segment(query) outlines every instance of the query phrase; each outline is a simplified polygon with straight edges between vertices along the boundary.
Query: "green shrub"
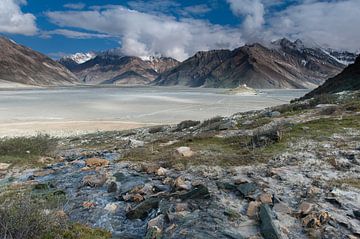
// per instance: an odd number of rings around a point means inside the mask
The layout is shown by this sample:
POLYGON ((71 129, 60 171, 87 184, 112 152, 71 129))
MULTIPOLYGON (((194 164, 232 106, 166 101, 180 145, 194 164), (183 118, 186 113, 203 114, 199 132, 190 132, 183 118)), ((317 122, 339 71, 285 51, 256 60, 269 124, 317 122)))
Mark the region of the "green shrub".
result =
POLYGON ((36 136, 30 137, 24 137, 4 138, 0 140, 0 155, 15 156, 37 155, 40 156, 47 155, 53 152, 57 144, 57 139, 53 138, 48 135, 43 135, 41 134, 36 136))

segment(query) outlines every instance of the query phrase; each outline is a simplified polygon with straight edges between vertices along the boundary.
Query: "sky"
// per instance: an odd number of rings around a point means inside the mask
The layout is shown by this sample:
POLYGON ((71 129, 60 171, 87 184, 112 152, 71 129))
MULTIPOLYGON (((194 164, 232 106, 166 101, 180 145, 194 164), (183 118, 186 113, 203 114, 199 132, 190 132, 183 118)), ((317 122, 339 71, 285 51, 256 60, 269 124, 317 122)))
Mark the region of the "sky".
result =
POLYGON ((201 50, 222 49, 233 49, 243 45, 258 42, 265 44, 277 39, 286 37, 292 40, 300 39, 307 43, 341 50, 358 51, 360 47, 360 0, 205 0, 151 0, 147 1, 131 0, 28 0, 0 0, 0 34, 5 36, 56 59, 63 56, 79 52, 99 51, 114 48, 119 48, 123 54, 138 56, 161 55, 183 60, 201 50))

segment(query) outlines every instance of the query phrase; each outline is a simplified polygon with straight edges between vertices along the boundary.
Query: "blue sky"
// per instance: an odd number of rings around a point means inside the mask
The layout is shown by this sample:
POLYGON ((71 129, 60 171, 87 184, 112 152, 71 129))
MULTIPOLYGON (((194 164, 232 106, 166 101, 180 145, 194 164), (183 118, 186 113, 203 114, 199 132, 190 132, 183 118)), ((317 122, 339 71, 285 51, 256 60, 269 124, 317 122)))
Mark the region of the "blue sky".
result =
POLYGON ((199 0, 194 1, 160 0, 145 1, 133 0, 85 0, 81 1, 49 0, 0 0, 0 33, 13 39, 18 42, 55 58, 77 52, 98 51, 118 47, 122 50, 124 54, 141 56, 152 55, 161 55, 170 56, 180 60, 185 59, 199 50, 206 50, 218 48, 235 48, 247 43, 260 42, 266 44, 271 41, 283 37, 294 39, 300 38, 306 42, 334 48, 355 51, 359 49, 360 34, 358 30, 360 10, 360 0, 331 0, 327 1, 305 0, 211 0, 207 1, 199 0))

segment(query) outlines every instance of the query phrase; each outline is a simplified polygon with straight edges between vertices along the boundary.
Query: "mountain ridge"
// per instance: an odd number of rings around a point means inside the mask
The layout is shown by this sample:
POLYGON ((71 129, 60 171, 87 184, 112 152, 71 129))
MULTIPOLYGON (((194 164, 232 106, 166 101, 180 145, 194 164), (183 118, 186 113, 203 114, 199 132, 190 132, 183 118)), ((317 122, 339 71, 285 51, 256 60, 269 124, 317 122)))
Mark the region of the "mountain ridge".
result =
POLYGON ((0 62, 0 79, 7 82, 10 84, 19 84, 39 86, 60 86, 77 84, 78 80, 76 76, 70 72, 67 68, 48 57, 27 47, 21 45, 5 37, 0 36, 0 53, 1 57, 0 62))
POLYGON ((281 39, 268 48, 258 43, 247 45, 237 48, 232 51, 228 50, 213 50, 206 53, 199 52, 174 68, 161 74, 152 84, 163 86, 178 85, 194 87, 215 87, 232 88, 240 85, 245 84, 253 88, 314 88, 324 82, 327 78, 335 75, 341 71, 345 66, 320 50, 306 47, 299 41, 292 42, 286 39, 281 39), (219 62, 219 54, 223 55, 219 62), (206 63, 213 61, 210 66, 206 63))

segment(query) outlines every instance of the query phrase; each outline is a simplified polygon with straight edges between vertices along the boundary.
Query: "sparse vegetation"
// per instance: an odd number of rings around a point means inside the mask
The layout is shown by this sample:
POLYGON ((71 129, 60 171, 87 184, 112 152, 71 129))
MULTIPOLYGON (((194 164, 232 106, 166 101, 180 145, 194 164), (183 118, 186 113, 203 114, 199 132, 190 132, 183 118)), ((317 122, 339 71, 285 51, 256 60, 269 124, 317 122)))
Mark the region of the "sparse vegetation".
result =
POLYGON ((335 187, 341 187, 343 184, 348 185, 352 187, 360 189, 360 178, 345 178, 343 179, 338 179, 331 182, 330 184, 335 187))
POLYGON ((57 195, 53 193, 51 198, 41 195, 29 194, 28 190, 23 191, 11 191, 1 195, 0 212, 0 238, 23 239, 51 239, 55 238, 78 239, 103 239, 110 238, 112 235, 108 232, 100 229, 93 229, 77 223, 71 223, 58 205, 56 207, 54 204, 55 197, 63 197, 63 195, 57 195))
POLYGON ((30 165, 37 164, 37 160, 42 156, 53 156, 54 150, 56 149, 58 141, 57 139, 49 136, 40 134, 36 136, 30 137, 22 137, 6 138, 0 139, 0 162, 11 163, 11 164, 30 165))

